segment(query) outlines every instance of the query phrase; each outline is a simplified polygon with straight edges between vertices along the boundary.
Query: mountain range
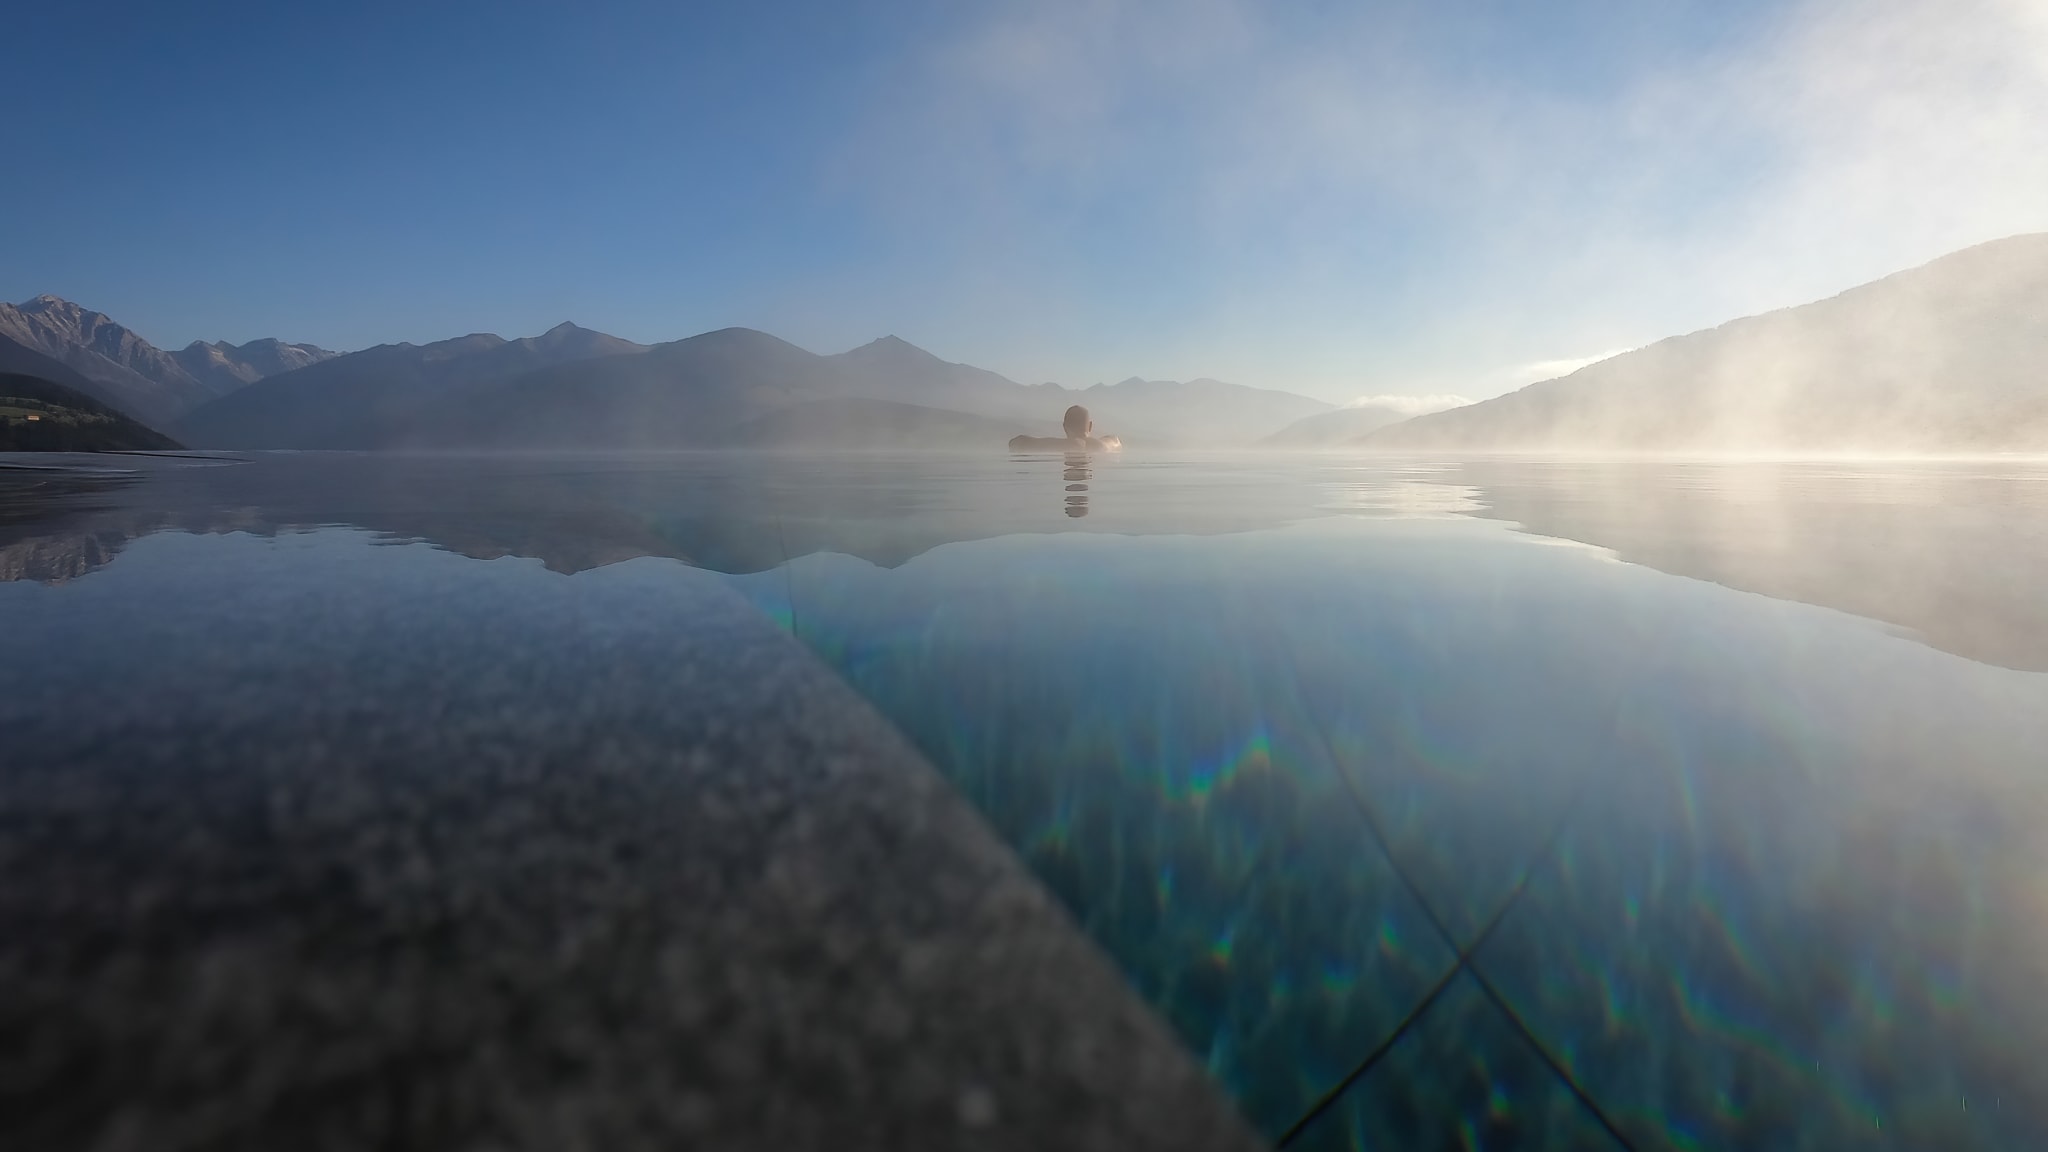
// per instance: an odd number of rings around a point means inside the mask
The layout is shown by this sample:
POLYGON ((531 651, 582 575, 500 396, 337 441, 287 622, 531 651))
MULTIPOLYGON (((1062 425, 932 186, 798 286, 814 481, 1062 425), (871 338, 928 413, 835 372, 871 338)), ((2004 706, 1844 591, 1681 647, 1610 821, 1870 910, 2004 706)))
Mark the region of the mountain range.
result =
POLYGON ((287 344, 270 338, 242 345, 194 343, 174 354, 158 348, 104 314, 49 294, 16 305, 0 302, 0 337, 65 364, 82 378, 83 385, 58 380, 157 428, 172 425, 188 411, 264 377, 330 358, 336 354, 307 344, 287 344))
POLYGON ((1054 435, 1066 406, 1086 405, 1100 429, 1142 446, 1250 446, 1392 451, 1925 452, 2048 451, 2048 233, 1985 243, 1823 300, 1668 339, 1488 401, 1411 418, 1385 407, 1337 408, 1309 397, 1204 379, 1179 382, 1132 379, 1084 388, 1019 384, 991 371, 945 360, 891 335, 839 354, 819 355, 762 332, 733 327, 649 347, 566 323, 537 336, 511 340, 483 333, 422 345, 396 343, 344 354, 273 339, 192 345, 168 354, 104 315, 50 295, 0 308, 0 371, 24 372, 79 391, 197 447, 313 449, 795 447, 994 447, 1014 433, 1054 435))
POLYGON ((751 328, 727 328, 648 348, 566 324, 535 338, 510 342, 482 334, 426 346, 390 345, 342 356, 260 381, 192 411, 176 426, 193 445, 244 448, 660 448, 716 446, 997 446, 1021 431, 1055 432, 1068 405, 1086 404, 1101 427, 1156 445, 1245 444, 1331 405, 1305 397, 1207 380, 1182 383, 1136 380, 1084 389, 1019 384, 984 369, 948 362, 892 335, 843 353, 820 355, 751 328))
MULTIPOLYGON (((190 444, 214 447, 322 449, 355 449, 414 446, 433 442, 422 434, 421 414, 468 389, 518 378, 526 373, 566 362, 645 353, 641 345, 565 323, 537 337, 508 340, 493 334, 474 334, 424 345, 403 343, 380 346, 327 359, 261 380, 190 412, 176 425, 190 444)), ((472 417, 485 420, 489 413, 477 410, 472 417)))
POLYGON ((2048 234, 2031 234, 1977 245, 1820 301, 1733 321, 1709 330, 1673 337, 1483 403, 1423 416, 1368 433, 1353 443, 1369 449, 1558 452, 1924 453, 2048 451, 2048 234))
POLYGON ((207 343, 196 341, 171 355, 189 375, 223 395, 267 377, 298 369, 340 355, 310 344, 284 342, 271 337, 237 345, 221 342, 207 343))
POLYGON ((1243 445, 1332 406, 1306 397, 1204 379, 1182 382, 1139 379, 1075 390, 1054 384, 1021 385, 986 369, 949 362, 891 335, 837 355, 818 355, 764 333, 735 327, 649 347, 566 322, 535 337, 510 340, 484 332, 423 345, 399 342, 345 354, 271 338, 241 344, 196 342, 168 353, 103 314, 47 294, 18 305, 0 304, 0 369, 42 374, 196 446, 226 448, 361 449, 412 448, 657 448, 719 445, 883 448, 997 445, 1020 432, 1055 433, 1066 406, 1087 405, 1100 427, 1150 445, 1243 445), (24 354, 36 365, 8 366, 24 354))

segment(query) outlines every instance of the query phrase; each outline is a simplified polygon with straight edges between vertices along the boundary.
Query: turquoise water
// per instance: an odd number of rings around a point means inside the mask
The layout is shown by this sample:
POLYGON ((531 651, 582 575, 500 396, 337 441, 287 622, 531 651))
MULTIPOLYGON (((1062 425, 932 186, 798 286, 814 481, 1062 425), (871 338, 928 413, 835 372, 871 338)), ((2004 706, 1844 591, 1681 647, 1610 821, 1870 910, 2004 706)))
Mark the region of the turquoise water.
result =
POLYGON ((2026 1148, 2039 1136, 2029 976, 2043 957, 2040 925, 2006 922, 2040 909, 2036 836, 2048 735, 2048 678, 1993 668, 1933 650, 1856 617, 1690 581, 1470 520, 1328 519, 1228 536, 1009 538, 943 546, 892 570, 829 554, 738 581, 897 722, 964 789, 1268 1133, 1314 1147, 1729 1147, 2026 1148))
POLYGON ((711 568, 790 630, 894 721, 985 815, 1265 1133, 1293 1148, 2028 1149, 2048 1146, 2048 995, 2048 593, 2041 589, 2048 483, 2031 465, 1615 466, 1300 459, 923 461, 705 458, 372 461, 313 457, 162 474, 112 493, 68 494, 0 539, 13 576, 81 581, 122 560, 125 539, 161 531, 281 534, 338 523, 479 556, 532 555, 565 572, 652 553, 711 568))

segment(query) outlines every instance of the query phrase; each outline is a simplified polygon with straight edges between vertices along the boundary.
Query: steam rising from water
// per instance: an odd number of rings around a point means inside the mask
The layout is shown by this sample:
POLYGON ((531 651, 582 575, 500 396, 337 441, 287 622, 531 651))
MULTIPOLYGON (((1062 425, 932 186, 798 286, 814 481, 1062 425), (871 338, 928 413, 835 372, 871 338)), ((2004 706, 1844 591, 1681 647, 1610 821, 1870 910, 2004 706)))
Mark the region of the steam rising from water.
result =
POLYGON ((1014 379, 1214 376, 1341 399, 1372 391, 1485 395, 1518 385, 1509 369, 1573 348, 1627 347, 1829 294, 1980 241, 2048 226, 2048 8, 2033 0, 1797 0, 1774 9, 1674 3, 1647 19, 1632 5, 1584 2, 1548 7, 1538 22, 1506 5, 1455 20, 1403 2, 1302 14, 1241 0, 1022 0, 975 7, 977 17, 912 62, 859 137, 848 172, 917 241, 944 250, 925 300, 1014 379), (1505 42, 1525 29, 1547 39, 1523 46, 1505 42))

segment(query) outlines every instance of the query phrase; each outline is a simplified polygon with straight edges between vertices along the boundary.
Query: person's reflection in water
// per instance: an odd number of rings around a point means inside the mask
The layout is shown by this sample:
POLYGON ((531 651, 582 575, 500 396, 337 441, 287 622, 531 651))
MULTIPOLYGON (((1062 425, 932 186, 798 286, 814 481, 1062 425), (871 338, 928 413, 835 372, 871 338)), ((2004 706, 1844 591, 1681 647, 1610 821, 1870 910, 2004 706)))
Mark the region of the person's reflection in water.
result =
POLYGON ((1063 478, 1065 494, 1062 507, 1069 518, 1080 518, 1089 514, 1088 481, 1092 476, 1089 452, 1098 451, 1114 452, 1121 449, 1121 439, 1113 435, 1096 435, 1088 409, 1080 405, 1073 405, 1063 414, 1062 425, 1064 436, 1056 438, 1019 435, 1008 442, 1011 452, 1036 452, 1061 451, 1064 458, 1063 478))
POLYGON ((1088 480, 1092 477, 1089 458, 1085 453, 1071 452, 1065 455, 1062 477, 1065 485, 1064 511, 1069 518, 1085 517, 1089 513, 1088 480))

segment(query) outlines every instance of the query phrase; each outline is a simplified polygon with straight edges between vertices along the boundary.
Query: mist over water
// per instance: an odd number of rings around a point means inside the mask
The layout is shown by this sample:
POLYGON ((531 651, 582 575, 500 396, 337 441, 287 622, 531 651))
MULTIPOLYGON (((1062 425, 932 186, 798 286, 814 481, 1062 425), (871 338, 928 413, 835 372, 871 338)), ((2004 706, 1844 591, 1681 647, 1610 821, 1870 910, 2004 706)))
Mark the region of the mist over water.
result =
POLYGON ((0 72, 21 95, 0 188, 0 573, 0 1147, 895 1147, 1663 1152, 2004 1152, 2048 1148, 2048 43, 2048 0, 1372 0, 993 0, 965 6, 790 3, 744 6, 242 7, 40 5, 0 35, 0 72))
MULTIPOLYGON (((992 457, 948 453, 257 454, 246 462, 137 458, 132 473, 8 474, 0 514, 1 606, 21 701, 93 683, 144 710, 180 699, 181 669, 278 648, 212 652, 207 638, 289 626, 294 613, 418 612, 454 596, 478 657, 529 634, 533 598, 629 631, 641 601, 722 584, 754 604, 886 715, 975 806, 1261 1131, 1303 1148, 1434 1144, 1468 1124, 1529 1146, 2012 1148, 2040 1138, 2038 1048, 2048 1029, 2028 990, 2048 974, 2039 825, 2048 815, 2048 607, 2017 573, 2048 567, 2048 466, 2038 462, 1680 463, 1129 451, 992 457)), ((290 653, 368 669, 374 651, 290 653)))
POLYGON ((1427 5, 1383 4, 1317 14, 1216 0, 1189 6, 1134 2, 988 6, 904 72, 844 162, 845 180, 899 220, 898 234, 939 234, 970 259, 944 323, 955 350, 984 341, 983 361, 1026 380, 1210 375, 1344 401, 1360 395, 1443 393, 1483 398, 1569 371, 1576 360, 1820 298, 1985 240, 2048 229, 2048 132, 2036 110, 2048 101, 2048 25, 2028 0, 1660 6, 1566 3, 1535 11, 1497 3, 1453 21, 1427 5), (1062 223, 1085 211, 1109 212, 1138 259, 1105 269, 1060 234, 1062 223), (1103 324, 1100 319, 1159 297, 1163 271, 1186 283, 1139 322, 1103 324))

